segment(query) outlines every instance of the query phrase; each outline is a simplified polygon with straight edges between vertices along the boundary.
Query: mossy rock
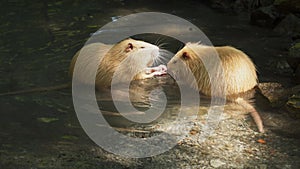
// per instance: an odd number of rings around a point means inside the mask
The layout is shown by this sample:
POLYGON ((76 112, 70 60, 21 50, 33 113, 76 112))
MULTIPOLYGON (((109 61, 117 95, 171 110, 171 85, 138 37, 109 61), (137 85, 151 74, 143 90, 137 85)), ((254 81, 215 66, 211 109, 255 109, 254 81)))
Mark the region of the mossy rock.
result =
POLYGON ((290 51, 289 56, 293 57, 297 57, 300 58, 300 42, 297 43, 289 49, 289 53, 290 51))
POLYGON ((300 59, 300 42, 298 43, 297 43, 290 48, 289 51, 289 57, 292 58, 296 58, 300 59))
POLYGON ((292 116, 298 119, 300 119, 300 92, 299 92, 295 94, 294 94, 290 97, 289 98, 286 104, 287 108, 289 111, 289 112, 291 115, 292 116))

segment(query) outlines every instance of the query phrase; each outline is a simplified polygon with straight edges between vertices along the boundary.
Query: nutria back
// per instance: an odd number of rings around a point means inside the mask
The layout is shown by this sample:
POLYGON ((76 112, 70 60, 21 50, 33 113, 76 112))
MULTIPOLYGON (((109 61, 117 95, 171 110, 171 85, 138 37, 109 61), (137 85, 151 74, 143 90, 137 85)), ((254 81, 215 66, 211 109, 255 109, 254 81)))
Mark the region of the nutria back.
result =
POLYGON ((253 88, 257 85, 257 77, 256 70, 255 66, 251 60, 246 54, 239 50, 229 46, 215 47, 208 46, 202 45, 198 43, 189 43, 174 56, 168 64, 168 71, 172 72, 176 74, 180 74, 182 67, 178 66, 178 59, 184 62, 185 65, 190 69, 194 76, 197 84, 193 84, 192 79, 187 79, 187 81, 190 85, 206 95, 211 96, 211 82, 215 83, 221 86, 222 80, 225 84, 224 87, 226 96, 229 96, 245 92, 253 88), (209 76, 208 72, 214 72, 214 75, 209 76), (211 57, 216 56, 218 57, 211 57))
POLYGON ((256 68, 255 66, 249 57, 243 52, 239 50, 232 47, 226 46, 224 47, 216 47, 217 52, 222 62, 223 69, 225 74, 225 78, 227 95, 237 94, 239 93, 243 93, 254 88, 257 84, 257 79, 256 68))

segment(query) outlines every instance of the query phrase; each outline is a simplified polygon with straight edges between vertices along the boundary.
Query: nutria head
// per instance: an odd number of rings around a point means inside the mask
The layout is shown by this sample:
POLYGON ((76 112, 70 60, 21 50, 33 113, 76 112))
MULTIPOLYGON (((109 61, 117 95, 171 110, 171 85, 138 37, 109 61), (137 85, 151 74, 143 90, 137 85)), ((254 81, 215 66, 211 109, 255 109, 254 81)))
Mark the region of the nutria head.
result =
MULTIPOLYGON (((118 43, 111 48, 107 55, 108 57, 106 58, 111 59, 117 59, 118 61, 122 61, 126 58, 132 64, 131 66, 149 67, 153 64, 155 57, 156 59, 159 55, 159 47, 146 42, 129 38, 118 43)), ((129 66, 131 65, 126 65, 129 66)))
POLYGON ((207 95, 211 95, 211 80, 209 75, 207 69, 212 70, 215 66, 214 67, 212 64, 213 60, 208 59, 210 58, 212 59, 214 58, 209 56, 209 53, 213 54, 213 50, 208 51, 209 48, 198 43, 187 43, 184 48, 177 52, 173 58, 169 62, 167 65, 168 71, 171 75, 177 79, 182 79, 179 81, 183 81, 192 87, 202 92, 207 95), (208 69, 207 65, 211 65, 209 68, 208 69))

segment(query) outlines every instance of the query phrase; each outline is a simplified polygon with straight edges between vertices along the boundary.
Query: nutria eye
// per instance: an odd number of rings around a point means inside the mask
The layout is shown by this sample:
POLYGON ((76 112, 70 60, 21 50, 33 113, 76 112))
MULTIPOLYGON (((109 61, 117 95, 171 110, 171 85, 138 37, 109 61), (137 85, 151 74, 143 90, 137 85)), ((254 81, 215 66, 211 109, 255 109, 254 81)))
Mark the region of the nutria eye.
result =
POLYGON ((144 48, 146 47, 142 47, 140 48, 144 48))
POLYGON ((182 58, 185 60, 189 59, 189 56, 187 52, 185 52, 182 54, 182 58))

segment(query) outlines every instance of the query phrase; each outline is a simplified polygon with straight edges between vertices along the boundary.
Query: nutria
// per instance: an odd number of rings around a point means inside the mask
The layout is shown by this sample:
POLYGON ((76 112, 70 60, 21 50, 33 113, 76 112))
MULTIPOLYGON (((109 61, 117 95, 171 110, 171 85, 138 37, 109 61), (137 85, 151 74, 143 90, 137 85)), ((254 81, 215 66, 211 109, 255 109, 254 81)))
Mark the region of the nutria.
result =
MULTIPOLYGON (((155 67, 151 67, 154 61, 159 55, 159 48, 156 46, 146 42, 132 39, 126 39, 114 45, 108 45, 101 43, 92 43, 85 46, 75 54, 70 64, 69 73, 72 77, 75 64, 79 55, 83 55, 82 57, 83 62, 78 63, 77 65, 80 72, 76 78, 80 81, 84 83, 89 83, 85 81, 85 77, 90 75, 92 71, 96 70, 91 70, 89 65, 101 62, 97 70, 96 82, 95 86, 99 89, 104 88, 110 86, 112 79, 113 74, 119 66, 122 71, 122 73, 116 76, 121 80, 121 82, 130 80, 132 79, 128 79, 130 73, 140 72, 134 76, 133 80, 149 78, 161 75, 166 74, 166 66, 162 65, 155 67), (129 58, 130 65, 120 64, 125 58, 129 58)), ((1 93, 0 96, 20 94, 58 90, 71 87, 71 83, 70 83, 46 87, 41 87, 30 89, 1 93)))
MULTIPOLYGON (((255 87, 258 83, 256 71, 256 67, 248 56, 243 52, 235 48, 228 46, 215 47, 203 45, 199 43, 187 43, 185 47, 176 53, 174 57, 170 60, 167 66, 169 73, 174 76, 179 76, 186 77, 186 75, 182 74, 182 67, 189 68, 195 77, 195 81, 191 81, 194 79, 188 78, 185 80, 194 88, 200 92, 208 96, 212 96, 211 85, 211 81, 214 81, 214 83, 221 83, 222 79, 221 78, 222 76, 225 84, 222 92, 225 92, 226 99, 233 102, 237 103, 242 106, 245 110, 250 112, 260 132, 264 132, 262 121, 259 114, 253 106, 246 100, 242 96, 243 93, 246 93, 255 87), (222 70, 218 75, 218 72, 211 77, 210 78, 207 70, 211 69, 218 70, 222 66, 222 70), (212 55, 218 56, 221 63, 220 65, 212 56, 212 55), (178 60, 182 60, 185 66, 179 66, 178 60), (221 75, 222 71, 225 72, 221 75)), ((214 92, 214 96, 218 96, 218 92, 214 92)))
POLYGON ((91 75, 93 70, 90 69, 92 64, 100 63, 97 70, 96 75, 96 79, 95 84, 96 88, 100 89, 105 88, 110 86, 114 75, 118 80, 118 82, 125 82, 133 80, 144 79, 152 77, 158 75, 166 74, 166 67, 162 65, 153 68, 149 68, 153 63, 155 59, 159 57, 159 47, 146 42, 132 39, 127 39, 120 42, 115 45, 108 45, 101 43, 93 43, 85 46, 73 57, 70 68, 70 74, 72 75, 75 64, 79 55, 83 56, 83 59, 76 65, 79 73, 75 79, 85 83, 86 76, 91 75), (126 58, 126 64, 121 64, 126 58), (134 74, 133 78, 130 77, 134 74))

